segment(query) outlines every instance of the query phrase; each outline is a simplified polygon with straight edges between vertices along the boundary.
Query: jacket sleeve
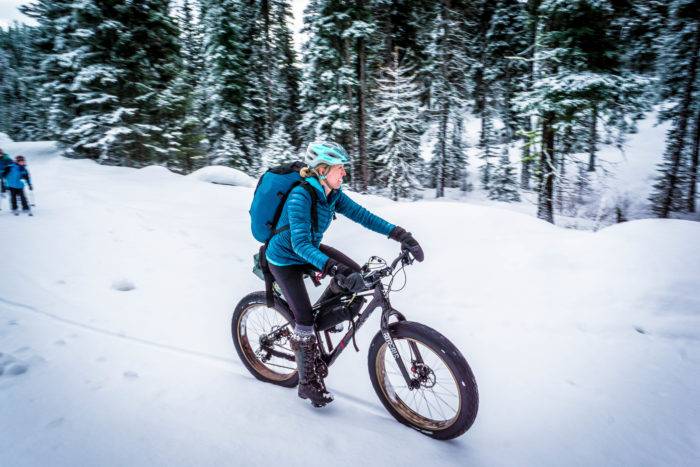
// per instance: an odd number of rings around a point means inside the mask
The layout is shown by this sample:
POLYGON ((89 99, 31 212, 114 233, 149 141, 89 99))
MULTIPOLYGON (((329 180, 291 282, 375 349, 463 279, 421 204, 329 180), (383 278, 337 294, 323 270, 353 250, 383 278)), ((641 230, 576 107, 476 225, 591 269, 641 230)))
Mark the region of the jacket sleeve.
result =
POLYGON ((322 270, 328 260, 328 256, 319 250, 311 241, 311 196, 302 188, 295 188, 290 194, 287 201, 287 206, 292 248, 296 254, 319 270, 322 270))
POLYGON ((28 185, 31 189, 32 186, 32 183, 30 177, 30 175, 28 169, 24 168, 23 172, 22 173, 22 178, 23 178, 27 181, 28 185))
POLYGON ((341 190, 340 196, 336 204, 337 211, 357 223, 375 232, 388 236, 395 226, 369 211, 354 201, 341 190))

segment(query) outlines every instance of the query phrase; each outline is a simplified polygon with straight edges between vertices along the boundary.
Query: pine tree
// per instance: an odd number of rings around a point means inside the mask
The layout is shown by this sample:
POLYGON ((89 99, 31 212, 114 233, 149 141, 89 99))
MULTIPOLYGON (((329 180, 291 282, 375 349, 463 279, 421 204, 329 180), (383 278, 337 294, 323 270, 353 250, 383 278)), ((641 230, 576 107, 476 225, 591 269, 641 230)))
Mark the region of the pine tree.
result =
MULTIPOLYGON (((352 16, 348 13, 349 3, 333 0, 311 0, 305 11, 305 31, 309 38, 303 49, 302 109, 304 114, 301 126, 304 141, 321 140, 332 140, 342 145, 352 154, 356 149, 356 119, 354 101, 354 92, 358 83, 351 38, 344 35, 352 26, 352 16)), ((357 176, 354 171, 351 175, 354 184, 357 176)))
POLYGON ((520 196, 518 190, 518 186, 514 169, 510 161, 508 147, 504 147, 497 166, 495 168, 488 193, 490 199, 501 201, 510 202, 520 201, 520 196))
POLYGON ((245 0, 203 0, 200 16, 204 37, 204 56, 205 78, 204 82, 205 116, 204 122, 213 158, 220 162, 225 160, 234 167, 251 174, 256 172, 259 161, 258 149, 266 137, 267 120, 264 116, 266 109, 264 97, 266 89, 261 82, 262 77, 261 36, 258 21, 260 16, 259 5, 248 5, 245 0), (229 149, 236 151, 227 157, 223 152, 229 149))
POLYGON ((693 104, 696 99, 698 74, 698 55, 700 48, 700 2, 696 0, 675 0, 671 6, 671 20, 664 36, 664 55, 661 61, 662 84, 661 96, 673 105, 662 113, 661 118, 673 122, 667 136, 667 145, 663 161, 659 168, 660 173, 650 198, 653 212, 663 218, 669 217, 671 211, 684 210, 688 206, 686 189, 689 183, 688 163, 690 150, 688 133, 693 115, 693 104))
POLYGON ((32 140, 45 139, 46 133, 46 121, 45 107, 39 100, 38 86, 35 71, 39 64, 39 57, 33 43, 38 33, 36 28, 16 23, 4 31, 0 28, 0 64, 2 72, 0 76, 0 129, 14 139, 21 140, 32 140))
MULTIPOLYGON (((505 124, 505 135, 508 142, 512 141, 521 124, 513 106, 513 101, 515 94, 525 89, 524 84, 529 73, 529 66, 523 55, 527 50, 529 45, 527 39, 527 17, 524 4, 518 0, 497 0, 485 36, 483 75, 484 86, 488 89, 488 96, 493 100, 492 104, 496 113, 505 124)), ((488 102, 484 96, 484 104, 488 102)))
POLYGON ((289 27, 291 15, 289 2, 285 0, 273 0, 271 8, 271 17, 272 21, 271 32, 271 49, 275 59, 276 68, 272 77, 273 89, 272 97, 275 116, 275 123, 282 122, 293 146, 298 149, 302 143, 299 126, 300 122, 300 86, 301 74, 298 68, 296 52, 294 48, 293 37, 289 27))
POLYGON ((75 2, 71 0, 38 0, 31 4, 19 7, 23 13, 35 19, 38 24, 33 44, 39 59, 39 66, 33 70, 39 100, 46 111, 47 137, 58 141, 63 146, 63 136, 71 124, 71 120, 75 117, 76 95, 71 89, 79 67, 78 61, 83 53, 76 44, 78 40, 75 2))
POLYGON ((292 144, 290 135, 287 133, 283 122, 280 122, 277 128, 269 140, 261 153, 262 161, 260 171, 261 173, 271 167, 292 162, 299 160, 297 152, 292 144))
POLYGON ((460 127, 464 112, 467 106, 465 98, 469 89, 464 70, 470 70, 473 62, 467 54, 465 46, 473 35, 468 18, 473 6, 468 2, 458 2, 454 5, 448 0, 442 0, 436 7, 436 14, 432 24, 434 40, 429 49, 432 58, 432 100, 431 105, 438 128, 437 139, 431 166, 434 170, 436 197, 444 196, 445 187, 461 185, 457 175, 463 173, 463 157, 450 151, 450 128, 460 127))
POLYGON ((538 49, 536 53, 537 69, 536 79, 531 90, 519 94, 518 105, 524 116, 538 116, 542 143, 539 165, 539 178, 538 217, 553 223, 553 193, 555 170, 555 136, 561 123, 571 123, 576 133, 587 132, 591 149, 589 167, 595 168, 595 149, 598 135, 597 126, 600 122, 626 130, 632 126, 627 118, 637 118, 641 109, 650 104, 643 98, 648 80, 619 69, 619 52, 610 28, 613 10, 607 0, 545 0, 538 9, 539 18, 538 49))
POLYGON ((73 51, 80 70, 74 78, 70 89, 76 97, 75 114, 70 127, 60 138, 68 147, 65 154, 75 157, 87 157, 97 159, 103 163, 133 166, 139 166, 166 161, 169 154, 166 141, 162 136, 172 122, 165 119, 169 112, 163 107, 169 105, 160 96, 177 76, 180 67, 178 29, 170 14, 168 0, 145 0, 137 5, 127 0, 109 3, 87 0, 75 12, 76 31, 73 51))
POLYGON ((494 147, 497 143, 494 131, 490 105, 485 105, 482 114, 482 125, 480 135, 479 146, 481 153, 479 158, 483 161, 479 169, 480 175, 480 180, 482 187, 486 190, 491 190, 493 171, 495 165, 493 161, 495 154, 494 147))
POLYGON ((232 167, 242 171, 249 172, 251 168, 248 162, 248 157, 244 151, 239 141, 233 132, 227 131, 220 139, 214 150, 211 152, 212 160, 212 165, 224 165, 232 167))
POLYGON ((420 101, 420 91, 415 83, 415 77, 410 69, 399 64, 398 51, 395 51, 393 63, 384 69, 384 77, 377 80, 378 90, 375 98, 376 102, 373 112, 372 126, 376 131, 375 142, 372 147, 378 166, 382 168, 375 180, 376 183, 387 187, 393 199, 413 197, 420 184, 416 177, 415 169, 420 163, 420 136, 422 132, 420 101))

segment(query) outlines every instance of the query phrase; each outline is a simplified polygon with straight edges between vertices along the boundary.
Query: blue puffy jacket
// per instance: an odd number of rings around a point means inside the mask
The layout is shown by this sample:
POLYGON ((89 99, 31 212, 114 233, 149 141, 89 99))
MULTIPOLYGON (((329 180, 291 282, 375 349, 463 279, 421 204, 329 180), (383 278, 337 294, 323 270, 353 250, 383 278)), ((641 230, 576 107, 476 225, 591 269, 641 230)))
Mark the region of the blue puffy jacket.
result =
POLYGON ((26 180, 30 187, 32 186, 28 170, 24 167, 16 163, 14 163, 4 168, 3 174, 5 181, 6 186, 10 188, 19 189, 24 189, 24 184, 23 179, 26 180))
POLYGON ((317 192, 317 199, 318 231, 312 234, 311 223, 311 195, 301 186, 295 187, 289 195, 284 207, 278 225, 278 229, 287 225, 291 227, 273 236, 266 250, 266 258, 272 265, 283 266, 305 264, 310 264, 321 271, 329 257, 318 249, 324 233, 329 227, 335 212, 339 213, 371 230, 387 236, 394 229, 394 225, 373 214, 355 202, 341 190, 332 190, 327 198, 323 188, 318 180, 314 176, 306 179, 317 192))

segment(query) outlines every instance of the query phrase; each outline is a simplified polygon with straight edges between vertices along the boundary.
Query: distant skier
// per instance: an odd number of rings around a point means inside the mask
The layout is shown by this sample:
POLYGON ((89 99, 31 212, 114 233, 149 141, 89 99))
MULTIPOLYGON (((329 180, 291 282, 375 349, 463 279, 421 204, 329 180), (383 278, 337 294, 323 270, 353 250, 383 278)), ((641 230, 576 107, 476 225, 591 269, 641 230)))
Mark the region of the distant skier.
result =
POLYGON ((4 178, 3 174, 6 168, 14 163, 10 156, 6 153, 0 147, 0 207, 1 209, 2 200, 6 195, 7 188, 6 187, 4 178))
POLYGON ((30 209, 25 195, 24 188, 24 180, 33 192, 33 186, 30 177, 29 172, 26 167, 26 162, 24 157, 20 155, 16 157, 15 162, 5 167, 2 173, 6 185, 9 190, 11 202, 12 210, 15 215, 19 215, 17 198, 21 199, 22 211, 31 216, 33 215, 30 209))

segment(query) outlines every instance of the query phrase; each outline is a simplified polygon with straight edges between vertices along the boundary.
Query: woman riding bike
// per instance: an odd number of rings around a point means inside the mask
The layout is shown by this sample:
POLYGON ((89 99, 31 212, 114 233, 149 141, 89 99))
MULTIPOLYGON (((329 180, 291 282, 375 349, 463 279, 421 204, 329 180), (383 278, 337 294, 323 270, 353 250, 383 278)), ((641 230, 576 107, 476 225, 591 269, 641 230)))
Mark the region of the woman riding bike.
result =
POLYGON ((350 162, 348 154, 340 145, 330 142, 312 142, 307 148, 306 165, 299 173, 317 193, 317 226, 312 230, 311 214, 312 198, 304 187, 298 186, 291 191, 283 208, 276 232, 270 241, 265 255, 274 279, 281 289, 295 319, 295 329, 290 339, 291 348, 295 354, 299 375, 298 396, 304 399, 310 399, 314 406, 321 407, 332 401, 332 396, 326 389, 323 379, 328 370, 321 358, 313 327, 314 321, 311 302, 302 278, 311 268, 333 278, 319 300, 323 300, 345 289, 354 292, 364 290, 364 281, 358 264, 338 250, 321 244, 322 236, 329 226, 336 212, 342 214, 367 228, 399 242, 419 260, 423 260, 422 249, 411 233, 373 214, 355 202, 342 191, 341 186, 346 172, 344 166, 350 162))

